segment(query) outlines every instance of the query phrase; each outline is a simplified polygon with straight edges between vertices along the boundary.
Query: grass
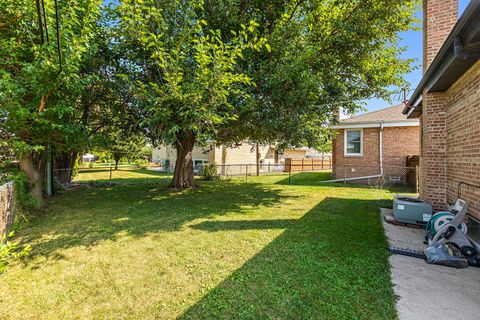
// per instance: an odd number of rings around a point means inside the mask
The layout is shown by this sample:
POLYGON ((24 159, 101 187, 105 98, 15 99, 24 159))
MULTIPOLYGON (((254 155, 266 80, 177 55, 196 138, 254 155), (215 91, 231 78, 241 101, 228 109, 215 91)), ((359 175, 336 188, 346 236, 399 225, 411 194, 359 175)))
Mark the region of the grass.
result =
MULTIPOLYGON (((119 167, 118 170, 111 170, 111 182, 114 184, 128 184, 151 183, 157 183, 166 185, 172 175, 166 173, 147 169, 145 168, 134 168, 130 167, 126 168, 119 167)), ((105 184, 110 181, 110 168, 97 167, 97 168, 80 169, 79 173, 74 179, 75 182, 89 183, 93 184, 96 183, 105 184)))
MULTIPOLYGON (((325 174, 312 176, 296 176, 298 185, 285 185, 285 176, 252 177, 247 184, 240 179, 202 184, 200 189, 175 192, 160 185, 142 184, 76 190, 50 200, 48 211, 27 228, 18 232, 20 240, 31 243, 33 251, 29 259, 13 266, 0 277, 0 319, 365 319, 395 319, 394 298, 387 259, 386 243, 378 212, 378 206, 388 204, 393 192, 338 184, 328 185, 319 182, 325 174)), ((140 170, 141 179, 165 179, 161 177, 143 177, 148 174, 140 170)))

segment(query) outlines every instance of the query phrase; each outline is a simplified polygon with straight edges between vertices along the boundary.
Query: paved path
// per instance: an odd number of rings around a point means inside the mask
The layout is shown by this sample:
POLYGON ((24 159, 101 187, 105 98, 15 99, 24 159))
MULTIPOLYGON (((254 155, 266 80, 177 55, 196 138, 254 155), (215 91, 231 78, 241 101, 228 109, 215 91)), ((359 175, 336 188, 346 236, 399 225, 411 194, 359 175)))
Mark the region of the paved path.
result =
MULTIPOLYGON (((398 255, 392 255, 389 259, 394 290, 398 297, 397 308, 400 320, 444 320, 458 319, 465 320, 480 320, 480 268, 470 267, 463 269, 459 269, 427 264, 424 260, 398 255)), ((418 250, 424 250, 423 238, 425 232, 421 229, 414 229, 392 225, 385 222, 382 217, 385 232, 391 245, 418 250)), ((387 214, 392 215, 392 210, 382 209, 382 215, 387 214)))

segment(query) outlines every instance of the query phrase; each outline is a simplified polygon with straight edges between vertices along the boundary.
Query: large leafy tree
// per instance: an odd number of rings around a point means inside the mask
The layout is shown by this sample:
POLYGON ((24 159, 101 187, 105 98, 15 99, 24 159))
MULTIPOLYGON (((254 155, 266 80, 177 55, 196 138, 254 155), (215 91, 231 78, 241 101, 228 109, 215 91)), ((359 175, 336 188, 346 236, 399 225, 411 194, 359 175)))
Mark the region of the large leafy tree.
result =
POLYGON ((136 92, 145 118, 144 122, 148 127, 148 132, 155 142, 173 144, 177 151, 177 159, 171 187, 182 188, 194 186, 192 158, 192 149, 195 143, 205 143, 208 139, 217 136, 219 127, 235 121, 237 117, 237 106, 231 103, 245 96, 245 88, 252 85, 250 77, 244 72, 240 71, 237 66, 246 51, 259 51, 265 46, 265 39, 258 36, 256 30, 258 25, 253 19, 241 25, 235 30, 227 30, 230 34, 226 42, 220 30, 210 28, 207 21, 203 19, 204 9, 202 1, 183 1, 179 0, 163 1, 148 0, 142 1, 124 0, 119 8, 120 16, 120 31, 125 32, 123 39, 129 54, 129 63, 135 65, 136 92))
POLYGON ((92 27, 99 17, 100 0, 73 0, 68 2, 59 2, 52 0, 33 1, 21 0, 6 0, 0 2, 0 77, 0 107, 5 120, 4 144, 8 144, 16 153, 21 168, 25 173, 33 195, 41 202, 44 179, 43 174, 47 157, 46 146, 50 145, 58 150, 69 149, 80 141, 84 132, 70 119, 76 110, 76 102, 85 82, 79 76, 80 63, 88 49, 93 36, 92 27))
POLYGON ((179 188, 193 186, 191 151, 194 144, 213 139, 219 143, 234 144, 244 140, 295 146, 325 146, 332 135, 328 125, 334 122, 340 106, 349 114, 359 109, 359 101, 374 97, 387 98, 390 93, 387 88, 404 86, 403 74, 410 70, 410 61, 399 58, 404 48, 399 47, 398 33, 412 28, 416 1, 392 0, 276 0, 272 1, 252 0, 233 1, 222 0, 189 1, 185 0, 152 1, 122 1, 121 12, 122 30, 127 30, 126 41, 132 49, 129 58, 142 76, 135 77, 142 85, 137 93, 150 133, 158 142, 176 145, 178 156, 172 187, 179 188), (268 50, 250 50, 264 45, 268 50))
MULTIPOLYGON (((115 76, 121 72, 121 58, 112 43, 111 22, 108 12, 103 9, 101 0, 80 0, 60 1, 50 0, 26 1, 6 0, 0 2, 0 86, 0 117, 2 124, 0 135, 2 148, 17 157, 21 168, 26 174, 32 194, 41 202, 43 194, 45 165, 49 156, 56 169, 72 168, 79 152, 92 148, 99 138, 128 127, 135 123, 128 108, 129 96, 125 92, 121 78, 115 76)), ((58 170, 58 178, 64 183, 71 179, 71 170, 58 170)))

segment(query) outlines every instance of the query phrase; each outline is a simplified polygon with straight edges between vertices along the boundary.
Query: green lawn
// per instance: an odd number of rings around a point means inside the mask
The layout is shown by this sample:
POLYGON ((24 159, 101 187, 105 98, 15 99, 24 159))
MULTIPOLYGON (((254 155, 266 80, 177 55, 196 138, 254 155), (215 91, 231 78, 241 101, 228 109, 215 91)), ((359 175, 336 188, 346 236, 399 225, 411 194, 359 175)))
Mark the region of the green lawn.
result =
POLYGON ((18 232, 19 238, 32 244, 32 256, 23 263, 14 265, 0 277, 0 319, 301 319, 395 319, 394 298, 387 259, 386 243, 378 211, 379 205, 387 205, 394 193, 388 191, 350 186, 321 184, 328 174, 296 176, 296 185, 286 185, 284 176, 249 177, 247 184, 239 178, 215 183, 201 183, 200 189, 175 192, 161 185, 143 184, 84 189, 68 192, 50 201, 48 210, 29 227, 18 232))
POLYGON ((150 183, 157 183, 166 185, 171 177, 171 173, 169 174, 162 172, 146 169, 145 168, 141 169, 130 166, 128 167, 119 167, 118 170, 113 170, 110 172, 110 168, 107 167, 103 168, 101 167, 84 169, 80 169, 78 175, 74 177, 74 182, 91 183, 100 183, 105 184, 110 181, 110 175, 111 173, 111 180, 113 184, 127 184, 150 183))

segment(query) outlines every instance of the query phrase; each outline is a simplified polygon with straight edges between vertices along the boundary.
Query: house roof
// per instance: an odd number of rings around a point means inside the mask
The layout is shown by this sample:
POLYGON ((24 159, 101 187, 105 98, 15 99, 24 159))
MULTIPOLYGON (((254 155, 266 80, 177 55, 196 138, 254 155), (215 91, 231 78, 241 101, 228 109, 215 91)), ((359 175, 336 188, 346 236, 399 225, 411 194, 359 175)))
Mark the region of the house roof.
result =
POLYGON ((471 67, 478 61, 480 50, 480 11, 480 0, 472 0, 460 18, 457 22, 424 75, 421 81, 414 92, 403 111, 404 114, 408 114, 409 118, 416 118, 420 116, 422 112, 422 94, 425 90, 428 92, 445 92, 454 83, 471 67))
POLYGON ((408 119, 406 115, 402 114, 402 110, 404 109, 405 105, 403 102, 402 104, 391 106, 390 107, 356 116, 346 119, 342 120, 336 125, 332 127, 337 129, 348 128, 356 128, 379 127, 383 124, 385 126, 418 126, 419 124, 417 119, 408 119))

